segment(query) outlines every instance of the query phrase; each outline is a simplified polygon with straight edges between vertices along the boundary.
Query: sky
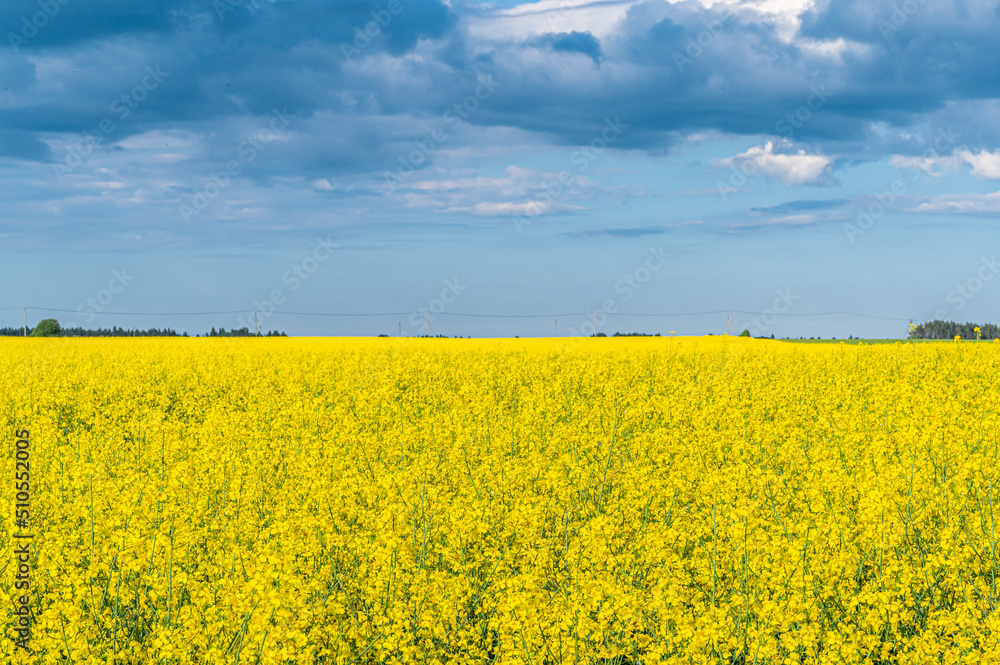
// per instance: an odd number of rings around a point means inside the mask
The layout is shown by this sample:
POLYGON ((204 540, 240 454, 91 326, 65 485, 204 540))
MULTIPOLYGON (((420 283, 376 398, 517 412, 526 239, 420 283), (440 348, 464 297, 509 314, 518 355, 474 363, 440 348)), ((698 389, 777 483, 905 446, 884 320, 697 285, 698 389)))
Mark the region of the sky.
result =
POLYGON ((56 317, 64 327, 169 327, 192 334, 245 326, 303 335, 561 336, 624 332, 699 335, 748 329, 756 336, 905 337, 909 320, 999 321, 1000 301, 995 224, 1000 216, 1000 66, 998 1, 880 0, 543 0, 536 2, 449 0, 6 0, 0 14, 0 328, 56 317))

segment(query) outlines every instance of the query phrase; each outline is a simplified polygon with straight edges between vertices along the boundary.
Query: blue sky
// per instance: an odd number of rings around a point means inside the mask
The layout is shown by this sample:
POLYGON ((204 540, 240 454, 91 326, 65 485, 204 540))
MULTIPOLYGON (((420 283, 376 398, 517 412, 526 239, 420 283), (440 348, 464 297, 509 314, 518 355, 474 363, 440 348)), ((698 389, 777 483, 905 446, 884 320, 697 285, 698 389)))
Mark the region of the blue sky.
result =
POLYGON ((343 2, 248 0, 12 0, 0 6, 0 280, 0 325, 19 325, 26 305, 30 324, 54 315, 66 326, 169 326, 192 333, 253 323, 295 334, 425 334, 428 317, 432 334, 483 336, 588 334, 593 321, 602 332, 722 333, 731 309, 734 329, 775 336, 824 335, 903 337, 908 320, 996 321, 1000 303, 995 225, 1000 212, 998 2, 761 0, 717 1, 543 0, 535 3, 410 0, 343 2), (286 313, 381 314, 386 316, 319 317, 286 313), (139 314, 225 312, 201 316, 139 314))

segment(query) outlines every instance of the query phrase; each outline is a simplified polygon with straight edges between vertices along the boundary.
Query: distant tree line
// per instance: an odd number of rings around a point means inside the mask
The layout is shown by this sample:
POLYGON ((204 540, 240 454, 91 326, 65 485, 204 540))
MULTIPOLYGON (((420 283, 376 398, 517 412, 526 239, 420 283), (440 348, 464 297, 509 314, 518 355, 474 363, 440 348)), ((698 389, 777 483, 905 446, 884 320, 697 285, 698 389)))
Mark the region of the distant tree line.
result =
POLYGON ((79 327, 73 328, 62 328, 60 336, 67 337, 169 337, 187 336, 185 334, 180 334, 171 329, 165 329, 151 328, 146 330, 130 329, 126 329, 115 327, 108 329, 101 328, 92 330, 79 327))
MULTIPOLYGON (((629 333, 615 332, 611 337, 657 337, 661 336, 660 333, 650 334, 652 333, 645 333, 633 332, 629 333)), ((608 337, 607 333, 598 332, 589 336, 593 337, 608 337)))
MULTIPOLYGON (((415 336, 418 338, 447 339, 450 339, 448 335, 439 334, 430 337, 426 335, 421 335, 415 336)), ((464 339, 459 335, 451 338, 457 339, 464 339)), ((390 335, 380 334, 379 337, 390 337, 390 335)))
MULTIPOLYGON (((61 328, 55 320, 45 320, 34 328, 29 327, 26 333, 30 336, 93 337, 190 337, 187 333, 179 333, 170 328, 128 329, 120 328, 116 326, 111 328, 87 329, 79 327, 69 328, 61 328)), ((254 333, 246 327, 229 330, 222 328, 217 330, 213 327, 204 337, 255 337, 254 333)), ((1 327, 0 332, 0 337, 20 337, 24 335, 25 331, 23 327, 1 327)), ((277 331, 269 331, 256 336, 267 337, 287 337, 286 333, 277 331)))
MULTIPOLYGON (((209 333, 204 337, 253 337, 256 335, 246 327, 232 329, 228 331, 221 327, 218 331, 213 327, 209 333)), ((272 331, 265 333, 260 333, 255 336, 268 337, 288 337, 284 332, 272 331)))
POLYGON ((932 321, 911 326, 909 335, 909 339, 953 339, 957 336, 967 340, 977 339, 976 327, 980 327, 980 339, 995 339, 1000 338, 1000 326, 991 323, 979 324, 970 322, 962 323, 939 320, 932 321))

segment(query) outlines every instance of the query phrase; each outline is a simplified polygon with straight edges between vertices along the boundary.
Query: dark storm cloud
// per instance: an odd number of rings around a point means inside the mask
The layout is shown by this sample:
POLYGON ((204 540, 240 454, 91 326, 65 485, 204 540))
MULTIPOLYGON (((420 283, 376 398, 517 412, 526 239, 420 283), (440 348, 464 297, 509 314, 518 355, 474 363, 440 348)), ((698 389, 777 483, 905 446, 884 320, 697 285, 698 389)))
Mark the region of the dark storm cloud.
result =
POLYGON ((3 32, 6 44, 15 50, 33 52, 48 48, 68 48, 85 42, 131 35, 169 32, 185 22, 186 16, 196 5, 190 1, 178 0, 147 0, 140 2, 125 2, 118 0, 11 0, 0 4, 0 28, 3 32))
POLYGON ((0 55, 3 103, 0 119, 2 154, 33 160, 53 159, 42 135, 85 133, 110 112, 111 106, 141 83, 147 67, 161 66, 170 76, 117 124, 113 141, 153 130, 183 129, 201 137, 203 153, 231 151, 234 137, 219 129, 219 122, 267 117, 274 109, 286 109, 300 121, 277 150, 286 172, 381 171, 404 144, 425 138, 446 111, 473 91, 478 75, 492 76, 503 85, 466 123, 537 131, 553 144, 588 144, 611 118, 628 125, 614 148, 638 148, 658 155, 689 133, 712 130, 741 135, 777 135, 821 151, 849 153, 860 160, 884 157, 871 144, 873 122, 915 128, 936 113, 938 122, 961 122, 957 130, 973 148, 995 138, 991 108, 958 110, 950 100, 973 102, 994 98, 1000 82, 1000 52, 993 47, 998 21, 994 5, 911 0, 916 11, 894 17, 898 2, 827 2, 804 14, 799 38, 788 41, 743 5, 734 13, 718 5, 652 0, 631 6, 616 32, 600 40, 588 31, 547 32, 527 40, 482 42, 469 36, 464 19, 491 16, 481 7, 424 0, 361 2, 240 0, 131 2, 102 0, 19 0, 0 7, 0 22, 9 44, 0 55), (584 55, 593 61, 586 76, 563 76, 557 64, 518 57, 525 47, 548 49, 554 61, 584 55), (851 41, 835 55, 808 48, 802 39, 851 41))
POLYGON ((569 33, 549 33, 530 41, 530 45, 549 48, 555 51, 578 53, 585 55, 593 60, 595 64, 599 64, 603 54, 599 40, 590 33, 573 31, 569 33))

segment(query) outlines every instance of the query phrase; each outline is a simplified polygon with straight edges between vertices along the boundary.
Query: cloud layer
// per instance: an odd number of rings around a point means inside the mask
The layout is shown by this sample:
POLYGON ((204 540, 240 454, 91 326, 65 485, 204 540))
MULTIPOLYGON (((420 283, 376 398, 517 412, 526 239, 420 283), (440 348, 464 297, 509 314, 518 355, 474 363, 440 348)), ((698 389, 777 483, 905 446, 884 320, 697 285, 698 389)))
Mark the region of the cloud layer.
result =
MULTIPOLYGON (((997 1, 895 3, 891 0, 706 2, 649 0, 545 0, 509 8, 435 0, 379 0, 373 3, 318 0, 195 0, 42 2, 15 0, 0 7, 5 45, 0 58, 0 159, 47 168, 49 183, 13 204, 19 220, 68 211, 95 217, 145 208, 162 228, 166 214, 206 193, 231 161, 241 168, 231 179, 248 185, 225 185, 199 218, 265 220, 278 199, 259 196, 301 190, 324 201, 348 201, 355 210, 423 210, 484 217, 523 213, 532 197, 559 172, 520 161, 525 145, 537 150, 594 146, 611 117, 629 126, 607 149, 663 158, 696 136, 752 138, 751 148, 717 157, 713 166, 734 169, 752 162, 756 176, 791 187, 836 184, 834 172, 866 162, 888 162, 933 173, 964 168, 975 178, 1000 180, 996 93, 1000 59, 994 40, 1000 21, 997 1), (929 152, 942 127, 961 136, 961 146, 939 154, 929 152), (505 175, 467 170, 482 155, 492 155, 505 175), (386 191, 386 174, 407 172, 405 187, 386 191), (292 120, 266 137, 275 112, 292 120), (497 84, 484 94, 483 80, 497 84)), ((566 214, 588 209, 591 197, 625 200, 645 191, 577 173, 564 198, 548 203, 538 214, 566 214)), ((916 211, 983 212, 991 203, 957 197, 918 204, 916 211)), ((791 216, 780 224, 801 224, 805 218, 791 216)))

